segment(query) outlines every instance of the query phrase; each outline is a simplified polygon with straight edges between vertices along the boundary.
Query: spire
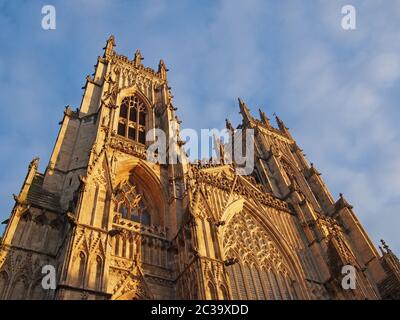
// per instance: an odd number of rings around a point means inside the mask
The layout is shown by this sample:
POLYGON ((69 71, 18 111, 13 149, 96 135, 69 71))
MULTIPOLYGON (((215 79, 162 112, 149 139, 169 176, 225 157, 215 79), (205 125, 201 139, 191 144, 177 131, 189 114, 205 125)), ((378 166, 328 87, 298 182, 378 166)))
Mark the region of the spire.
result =
POLYGON ((270 120, 266 115, 260 108, 259 111, 260 117, 262 121, 266 126, 270 126, 270 120))
POLYGON ((245 122, 249 122, 251 119, 250 111, 244 102, 243 102, 241 98, 238 98, 240 110, 240 112, 242 115, 243 119, 245 122))
POLYGON ((104 55, 104 57, 108 57, 112 55, 114 53, 115 41, 114 35, 110 35, 106 42, 106 46, 103 49, 105 50, 104 55))
POLYGON ((221 138, 219 138, 215 135, 213 135, 214 140, 214 144, 213 144, 215 152, 217 156, 217 163, 220 163, 225 164, 225 147, 221 140, 221 138))
POLYGON ((140 66, 142 63, 140 62, 144 59, 139 49, 137 50, 136 50, 133 61, 136 68, 140 66))
POLYGON ((166 79, 167 77, 167 71, 168 73, 169 69, 167 69, 165 64, 163 60, 161 59, 158 66, 158 72, 160 75, 162 79, 166 79))
POLYGON ((287 136, 287 137, 292 139, 291 135, 290 134, 289 130, 285 125, 283 121, 274 113, 276 121, 277 124, 280 131, 287 136))
POLYGON ((275 114, 274 113, 276 121, 276 122, 280 130, 284 132, 285 131, 288 129, 280 118, 275 114))

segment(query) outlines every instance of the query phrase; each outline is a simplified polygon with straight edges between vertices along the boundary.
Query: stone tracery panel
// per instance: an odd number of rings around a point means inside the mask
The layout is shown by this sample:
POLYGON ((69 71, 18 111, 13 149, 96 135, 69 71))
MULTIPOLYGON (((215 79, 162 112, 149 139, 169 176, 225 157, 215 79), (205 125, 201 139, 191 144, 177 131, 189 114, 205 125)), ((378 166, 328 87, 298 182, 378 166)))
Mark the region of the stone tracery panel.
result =
POLYGON ((137 191, 136 186, 132 184, 128 181, 126 181, 119 187, 114 199, 115 208, 115 212, 119 212, 123 218, 138 222, 145 225, 150 225, 151 221, 151 216, 149 212, 148 206, 145 201, 144 196, 137 191))
POLYGON ((222 243, 225 259, 232 258, 237 258, 238 263, 226 267, 229 277, 229 282, 233 299, 269 300, 278 299, 292 299, 296 298, 295 291, 292 286, 292 281, 289 269, 281 254, 273 242, 268 235, 249 213, 245 212, 240 212, 231 219, 224 230, 222 243))

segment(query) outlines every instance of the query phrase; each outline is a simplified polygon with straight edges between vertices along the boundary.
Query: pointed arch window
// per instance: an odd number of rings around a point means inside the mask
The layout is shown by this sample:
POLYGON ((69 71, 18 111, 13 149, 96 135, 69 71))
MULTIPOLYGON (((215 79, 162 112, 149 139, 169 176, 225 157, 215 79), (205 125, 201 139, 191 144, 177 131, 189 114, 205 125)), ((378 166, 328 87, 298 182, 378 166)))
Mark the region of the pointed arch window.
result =
POLYGON ((85 275, 86 261, 86 257, 84 253, 82 252, 80 252, 79 257, 79 264, 78 275, 77 284, 81 286, 82 286, 84 281, 85 275))
POLYGON ((151 217, 148 210, 147 206, 143 200, 143 196, 136 191, 136 187, 128 182, 125 182, 120 188, 115 198, 116 205, 115 210, 121 214, 122 218, 131 220, 146 225, 150 225, 151 221, 151 217))
POLYGON ((220 288, 220 289, 222 296, 223 300, 229 300, 229 295, 227 290, 225 286, 221 285, 220 288))
POLYGON ((118 127, 117 131, 119 135, 142 144, 145 144, 145 131, 146 109, 144 104, 142 100, 136 95, 124 98, 121 104, 119 118, 118 127))
POLYGON ((223 245, 222 254, 226 258, 236 257, 238 261, 233 265, 226 267, 230 292, 233 299, 265 299, 270 300, 291 299, 295 299, 296 295, 295 289, 292 285, 292 279, 285 261, 277 247, 269 237, 266 231, 260 228, 249 213, 245 212, 242 214, 236 214, 229 222, 222 233, 222 241, 223 245))
POLYGON ((216 289, 215 285, 211 282, 209 282, 208 287, 211 301, 212 300, 218 300, 217 292, 216 289))
POLYGON ((97 256, 96 258, 96 262, 95 267, 96 265, 95 276, 95 288, 100 291, 102 287, 102 274, 103 262, 100 256, 97 256))

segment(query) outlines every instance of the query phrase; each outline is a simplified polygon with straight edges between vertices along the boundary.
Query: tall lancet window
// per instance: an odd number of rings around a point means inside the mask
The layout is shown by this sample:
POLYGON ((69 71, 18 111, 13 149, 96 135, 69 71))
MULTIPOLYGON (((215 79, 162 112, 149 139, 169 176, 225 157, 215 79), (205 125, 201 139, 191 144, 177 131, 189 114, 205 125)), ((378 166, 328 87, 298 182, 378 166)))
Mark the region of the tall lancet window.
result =
POLYGON ((118 134, 128 139, 136 141, 140 143, 145 144, 145 127, 146 111, 145 106, 143 102, 138 96, 135 95, 124 98, 121 104, 120 109, 119 119, 118 126, 118 134))

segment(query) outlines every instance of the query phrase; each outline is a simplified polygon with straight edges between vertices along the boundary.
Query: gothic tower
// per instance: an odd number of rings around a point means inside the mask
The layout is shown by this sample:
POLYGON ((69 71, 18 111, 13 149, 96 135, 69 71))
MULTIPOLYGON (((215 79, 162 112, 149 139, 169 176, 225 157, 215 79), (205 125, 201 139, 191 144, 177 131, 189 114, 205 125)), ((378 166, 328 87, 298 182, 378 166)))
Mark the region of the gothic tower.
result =
POLYGON ((176 115, 167 78, 167 68, 161 59, 157 71, 143 66, 141 53, 137 50, 132 60, 115 52, 115 41, 112 35, 107 41, 102 58, 98 57, 93 76, 87 76, 80 109, 66 107, 51 157, 44 173, 38 172, 38 158, 32 161, 13 208, 0 244, 0 299, 302 299, 365 299, 398 298, 400 290, 400 265, 397 258, 386 245, 381 257, 356 217, 352 207, 342 195, 335 201, 315 167, 307 161, 285 124, 277 117, 278 128, 273 127, 264 112, 260 111, 260 120, 253 117, 244 102, 239 100, 242 123, 235 129, 227 119, 227 127, 233 141, 237 132, 254 131, 254 168, 250 175, 238 175, 236 162, 227 161, 223 153, 227 145, 219 141, 220 161, 188 163, 180 133, 180 122, 176 115), (149 161, 150 146, 158 139, 154 129, 162 130, 168 143, 166 161, 149 161), (356 289, 345 289, 342 285, 342 268, 349 265, 355 270, 356 289), (44 266, 54 266, 56 288, 47 290, 42 284, 44 266), (181 161, 173 161, 174 154, 181 161))

